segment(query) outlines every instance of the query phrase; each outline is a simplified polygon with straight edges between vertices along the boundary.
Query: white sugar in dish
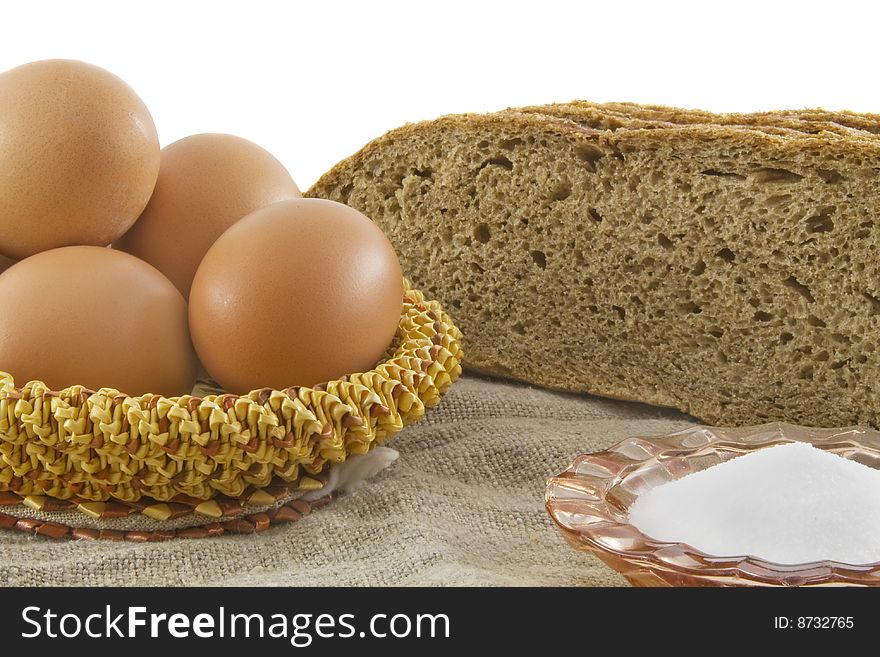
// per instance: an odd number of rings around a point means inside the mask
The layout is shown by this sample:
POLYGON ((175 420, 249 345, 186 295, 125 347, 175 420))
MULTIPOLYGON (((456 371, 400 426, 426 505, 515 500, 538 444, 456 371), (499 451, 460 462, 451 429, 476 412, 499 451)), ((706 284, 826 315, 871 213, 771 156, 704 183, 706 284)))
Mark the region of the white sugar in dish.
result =
POLYGON ((825 560, 831 560, 849 564, 862 564, 880 561, 880 471, 803 443, 791 443, 755 451, 661 485, 640 495, 629 509, 629 521, 646 535, 661 541, 686 543, 707 554, 720 557, 750 555, 781 564, 796 564, 825 560))

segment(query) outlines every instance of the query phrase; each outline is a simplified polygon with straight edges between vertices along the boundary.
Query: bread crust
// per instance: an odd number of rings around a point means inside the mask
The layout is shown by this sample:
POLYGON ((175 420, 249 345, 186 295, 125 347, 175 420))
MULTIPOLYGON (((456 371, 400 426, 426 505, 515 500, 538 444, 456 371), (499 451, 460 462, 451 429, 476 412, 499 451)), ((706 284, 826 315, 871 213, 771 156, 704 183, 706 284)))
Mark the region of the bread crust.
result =
POLYGON ((880 133, 880 115, 848 112, 834 112, 821 109, 779 110, 750 113, 714 113, 702 110, 693 110, 654 105, 640 105, 632 103, 612 103, 602 104, 579 101, 508 109, 515 112, 532 112, 569 119, 579 123, 595 121, 616 123, 618 127, 635 128, 666 124, 676 125, 693 124, 735 125, 781 134, 790 131, 812 134, 827 133, 850 136, 860 133, 865 137, 877 137, 880 133))

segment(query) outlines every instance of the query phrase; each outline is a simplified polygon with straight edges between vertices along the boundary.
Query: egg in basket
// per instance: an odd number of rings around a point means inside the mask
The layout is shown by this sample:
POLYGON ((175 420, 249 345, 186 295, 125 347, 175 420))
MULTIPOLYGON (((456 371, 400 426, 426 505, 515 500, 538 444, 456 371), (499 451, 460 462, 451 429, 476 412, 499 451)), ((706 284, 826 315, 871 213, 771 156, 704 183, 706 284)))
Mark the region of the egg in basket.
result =
MULTIPOLYGON (((420 417, 461 373, 461 334, 440 306, 406 284, 393 248, 375 224, 354 209, 334 202, 303 198, 281 164, 253 143, 227 135, 196 135, 159 150, 152 119, 129 87, 106 71, 77 62, 53 61, 25 65, 0 76, 0 111, 16 97, 39 96, 44 105, 36 117, 23 114, 17 124, 0 128, 15 136, 0 147, 0 205, 0 253, 16 262, 0 275, 0 485, 0 503, 19 501, 40 512, 75 508, 100 519, 140 512, 161 521, 195 510, 215 518, 234 517, 244 503, 258 504, 263 518, 284 515, 280 501, 323 488, 331 478, 330 466, 368 452, 420 417), (82 117, 101 114, 108 97, 126 101, 129 119, 101 124, 108 133, 91 142, 82 117), (94 158, 121 157, 134 177, 154 177, 154 187, 119 183, 94 158), (57 164, 47 167, 25 166, 13 183, 3 170, 49 148, 57 164), (48 138, 35 129, 49 122, 54 126, 48 138), (102 198, 103 208, 87 204, 88 198, 102 198), (58 100, 60 87, 66 87, 65 105, 58 100)), ((50 520, 17 519, 0 514, 0 525, 59 534, 50 520)))

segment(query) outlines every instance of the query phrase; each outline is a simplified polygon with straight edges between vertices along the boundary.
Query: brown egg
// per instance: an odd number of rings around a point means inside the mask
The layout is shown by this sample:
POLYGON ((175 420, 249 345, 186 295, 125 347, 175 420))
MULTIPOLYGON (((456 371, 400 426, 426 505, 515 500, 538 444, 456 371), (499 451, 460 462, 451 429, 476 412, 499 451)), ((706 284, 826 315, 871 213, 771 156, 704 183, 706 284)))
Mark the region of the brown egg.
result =
POLYGON ((78 244, 106 246, 123 234, 135 221, 149 200, 159 171, 159 144, 152 118, 143 103, 129 86, 108 71, 82 62, 65 60, 46 60, 23 65, 0 75, 0 253, 20 259, 50 248, 78 244))
POLYGON ((0 274, 7 269, 17 261, 6 257, 0 254, 0 274))
POLYGON ((113 246, 142 258, 160 270, 188 297, 193 277, 201 260, 214 241, 232 224, 251 212, 272 203, 301 197, 300 191, 283 165, 265 150, 250 141, 227 134, 198 134, 180 140, 163 149, 157 185, 149 204, 132 229, 113 246))
POLYGON ((352 373, 369 370, 378 363, 394 337, 402 312, 403 289, 401 267, 392 246, 378 227, 360 212, 339 203, 316 199, 301 199, 278 203, 252 213, 229 228, 208 251, 195 276, 189 302, 190 328, 196 350, 207 371, 228 391, 242 394, 262 386, 280 389, 295 385, 309 386, 352 373))
POLYGON ((54 389, 80 384, 90 388, 111 387, 130 395, 152 393, 175 396, 190 392, 195 379, 196 363, 188 332, 186 303, 172 283, 153 267, 128 254, 101 247, 73 246, 46 251, 21 261, 0 274, 0 307, 7 310, 0 314, 0 370, 12 373, 18 386, 34 379, 41 380, 54 389))

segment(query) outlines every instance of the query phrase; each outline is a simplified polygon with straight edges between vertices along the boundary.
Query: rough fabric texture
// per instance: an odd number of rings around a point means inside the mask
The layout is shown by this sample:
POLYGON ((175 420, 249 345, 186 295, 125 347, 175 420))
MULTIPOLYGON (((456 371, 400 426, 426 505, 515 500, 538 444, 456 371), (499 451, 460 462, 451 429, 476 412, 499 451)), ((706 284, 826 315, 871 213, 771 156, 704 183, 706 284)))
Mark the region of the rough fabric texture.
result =
POLYGON ((543 495, 546 478, 564 469, 577 454, 602 449, 629 436, 667 433, 694 424, 691 419, 672 411, 637 404, 559 393, 465 375, 424 419, 402 431, 390 444, 401 456, 392 466, 361 489, 344 496, 301 520, 254 535, 170 541, 156 544, 60 541, 9 531, 0 532, 0 582, 4 585, 260 585, 625 585, 624 580, 593 557, 574 550, 565 543, 544 509, 543 495))
POLYGON ((880 241, 875 218, 880 208, 880 142, 870 128, 880 127, 876 116, 810 111, 753 115, 723 115, 621 105, 609 107, 572 103, 492 114, 450 116, 393 130, 329 171, 307 194, 342 201, 364 211, 388 233, 413 281, 449 309, 464 332, 466 363, 477 369, 546 386, 676 407, 715 424, 751 424, 779 420, 817 426, 880 425, 880 359, 880 268, 876 256, 880 241))

